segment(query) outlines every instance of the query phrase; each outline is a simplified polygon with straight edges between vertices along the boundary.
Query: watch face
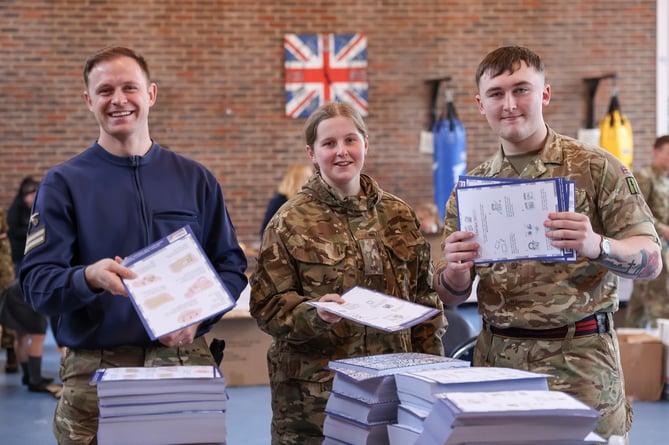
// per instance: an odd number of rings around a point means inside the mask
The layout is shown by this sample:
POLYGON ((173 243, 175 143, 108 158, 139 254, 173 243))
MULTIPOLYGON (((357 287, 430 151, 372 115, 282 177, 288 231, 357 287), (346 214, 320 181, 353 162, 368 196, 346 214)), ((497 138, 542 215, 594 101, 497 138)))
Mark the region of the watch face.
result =
POLYGON ((602 238, 601 247, 601 256, 604 257, 609 256, 610 252, 610 243, 608 239, 604 237, 602 238))

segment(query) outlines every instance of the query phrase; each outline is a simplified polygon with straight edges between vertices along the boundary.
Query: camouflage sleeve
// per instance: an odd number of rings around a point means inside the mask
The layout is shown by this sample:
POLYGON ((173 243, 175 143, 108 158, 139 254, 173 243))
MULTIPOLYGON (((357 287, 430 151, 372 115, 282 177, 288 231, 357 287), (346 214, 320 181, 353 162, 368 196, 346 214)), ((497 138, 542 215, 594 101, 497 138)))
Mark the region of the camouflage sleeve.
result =
POLYGON ((7 216, 4 210, 0 210, 0 233, 6 233, 9 229, 8 221, 7 216))
POLYGON ((636 179, 639 189, 647 201, 652 192, 652 181, 648 174, 644 169, 634 175, 636 179))
POLYGON ((0 235, 3 235, 0 239, 0 291, 1 291, 8 287, 10 283, 14 280, 15 274, 11 253, 11 249, 9 239, 7 236, 8 226, 4 211, 0 211, 0 235))
MULTIPOLYGON (((636 179, 629 170, 610 154, 606 152, 606 158, 601 162, 591 163, 591 178, 597 186, 595 208, 604 234, 615 239, 623 239, 635 236, 644 236, 659 244, 659 239, 653 223, 653 215, 640 190, 636 179)), ((593 229, 598 230, 597 226, 593 220, 593 229)))
MULTIPOLYGON (((444 355, 442 337, 445 333, 447 328, 447 322, 443 314, 443 306, 442 312, 436 315, 432 318, 413 327, 411 331, 412 345, 413 352, 419 352, 437 355, 444 355)), ((431 299, 437 305, 441 306, 441 302, 434 292, 431 299)))
POLYGON ((644 169, 637 175, 635 175, 639 188, 652 212, 654 217, 654 224, 658 234, 662 235, 667 227, 669 220, 669 202, 666 195, 660 187, 656 187, 656 179, 652 174, 651 169, 644 169))
POLYGON ((440 355, 444 354, 443 344, 441 339, 446 330, 447 322, 443 312, 443 305, 437 294, 432 288, 432 280, 434 269, 431 259, 428 242, 425 240, 425 244, 419 253, 418 271, 417 294, 416 302, 425 306, 434 307, 440 310, 440 313, 428 320, 413 327, 411 331, 413 351, 418 352, 440 355))
MULTIPOLYGON (((445 239, 451 234, 459 229, 456 195, 455 194, 455 188, 449 198, 446 204, 446 210, 445 218, 443 224, 443 229, 441 245, 443 249, 445 239)), ((440 266, 446 262, 442 257, 434 267, 438 270, 440 266)))
POLYGON ((293 263, 280 236, 273 227, 269 226, 264 233, 262 245, 259 254, 256 269, 251 279, 250 313, 257 321, 258 325, 264 332, 291 342, 302 343, 327 334, 331 326, 317 315, 315 308, 304 303, 310 299, 301 294, 301 289, 293 263))

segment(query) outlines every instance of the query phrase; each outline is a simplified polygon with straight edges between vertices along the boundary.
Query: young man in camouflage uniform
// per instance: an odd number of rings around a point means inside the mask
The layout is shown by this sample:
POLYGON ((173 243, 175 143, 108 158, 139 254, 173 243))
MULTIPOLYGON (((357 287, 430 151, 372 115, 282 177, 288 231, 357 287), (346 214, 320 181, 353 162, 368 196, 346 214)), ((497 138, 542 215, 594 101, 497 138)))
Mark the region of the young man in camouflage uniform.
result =
POLYGON ((667 268, 667 241, 669 237, 669 134, 657 138, 654 144, 653 159, 651 165, 635 173, 639 187, 655 218, 655 227, 662 240, 662 255, 663 265, 661 273, 655 280, 635 280, 626 315, 626 325, 636 327, 644 327, 648 324, 652 327, 656 327, 657 318, 669 318, 669 290, 668 286, 669 274, 667 268))
POLYGON ((361 325, 308 305, 308 300, 343 302, 341 294, 357 285, 428 306, 443 308, 431 285, 433 268, 430 258, 430 246, 419 231, 416 216, 406 203, 381 189, 372 178, 361 173, 368 148, 367 128, 361 116, 350 104, 330 103, 322 106, 311 115, 305 125, 307 152, 317 171, 299 193, 280 208, 270 221, 264 233, 256 270, 252 278, 251 313, 263 330, 274 337, 268 353, 268 360, 272 398, 272 445, 314 445, 323 443, 324 410, 332 385, 333 373, 326 368, 330 360, 395 352, 419 352, 443 355, 441 338, 445 321, 441 314, 412 328, 390 333, 361 325))
POLYGON ((499 139, 500 147, 493 157, 468 173, 477 176, 532 179, 562 177, 575 181, 576 212, 550 212, 545 222, 546 234, 556 248, 574 249, 578 255, 577 262, 518 261, 473 265, 479 245, 472 240, 474 233, 458 230, 457 206, 453 195, 447 203, 443 244, 445 256, 436 267, 434 286, 445 304, 459 304, 468 297, 475 274, 479 276, 477 299, 484 326, 478 340, 474 356, 474 365, 519 368, 553 375, 549 382, 552 389, 568 392, 599 411, 601 418, 596 431, 607 439, 613 435, 625 436, 631 425, 631 408, 626 401, 617 340, 612 324, 612 314, 618 308, 617 275, 640 279, 652 279, 659 273, 661 266, 659 239, 653 225, 652 215, 631 174, 615 157, 601 149, 558 134, 544 123, 542 108, 550 102, 551 90, 545 81, 543 64, 540 58, 527 48, 501 47, 487 55, 479 65, 476 75, 478 107, 499 139))

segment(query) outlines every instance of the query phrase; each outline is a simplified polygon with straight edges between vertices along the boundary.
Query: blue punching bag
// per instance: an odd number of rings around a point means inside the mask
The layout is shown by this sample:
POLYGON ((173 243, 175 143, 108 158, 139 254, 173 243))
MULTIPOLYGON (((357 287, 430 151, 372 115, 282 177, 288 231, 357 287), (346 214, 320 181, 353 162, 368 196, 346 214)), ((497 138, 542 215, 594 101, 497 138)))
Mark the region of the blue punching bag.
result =
POLYGON ((447 109, 446 118, 436 121, 433 127, 434 146, 433 157, 434 197, 441 219, 444 220, 446 203, 460 175, 466 174, 466 133, 462 122, 458 119, 451 92, 446 92, 447 109))

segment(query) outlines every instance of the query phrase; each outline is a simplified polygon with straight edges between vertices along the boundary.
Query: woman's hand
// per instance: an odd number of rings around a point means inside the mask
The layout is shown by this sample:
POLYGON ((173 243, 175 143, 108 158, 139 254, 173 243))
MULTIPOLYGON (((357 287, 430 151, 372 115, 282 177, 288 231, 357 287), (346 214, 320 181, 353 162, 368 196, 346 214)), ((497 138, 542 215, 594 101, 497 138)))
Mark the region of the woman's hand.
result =
MULTIPOLYGON (((317 313, 320 318, 324 321, 328 323, 335 323, 340 321, 342 317, 341 317, 326 310, 321 308, 317 308, 317 313)), ((336 294, 325 294, 317 301, 322 302, 335 302, 342 305, 345 301, 340 295, 336 294)))

